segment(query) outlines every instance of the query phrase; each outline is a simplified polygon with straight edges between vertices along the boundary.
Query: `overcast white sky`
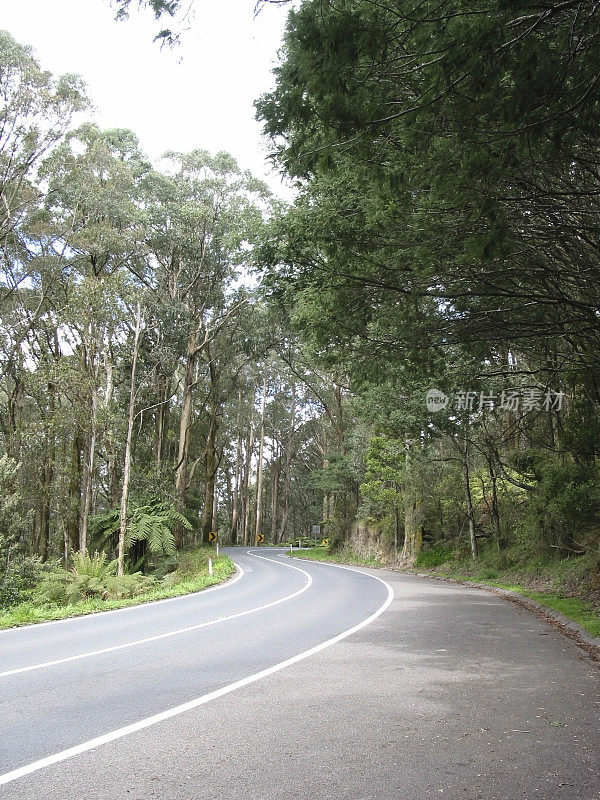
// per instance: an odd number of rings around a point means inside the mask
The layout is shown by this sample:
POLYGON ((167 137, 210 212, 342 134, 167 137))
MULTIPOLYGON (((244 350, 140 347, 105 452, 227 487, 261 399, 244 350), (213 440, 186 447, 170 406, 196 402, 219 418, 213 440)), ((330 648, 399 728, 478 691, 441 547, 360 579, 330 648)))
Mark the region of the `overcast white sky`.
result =
POLYGON ((289 6, 267 6, 253 19, 254 0, 195 0, 190 26, 176 50, 161 48, 151 40, 159 28, 151 14, 133 11, 129 21, 116 23, 108 0, 20 0, 8 3, 4 0, 0 12, 0 28, 6 29, 18 42, 32 46, 42 66, 55 73, 74 72, 84 77, 96 109, 93 116, 100 126, 130 128, 137 134, 146 153, 155 160, 166 150, 188 150, 199 148, 211 151, 226 150, 234 156, 242 167, 267 180, 273 191, 289 199, 290 193, 265 161, 265 142, 261 140, 260 126, 254 119, 253 100, 272 87, 273 79, 270 71, 275 62, 289 6))

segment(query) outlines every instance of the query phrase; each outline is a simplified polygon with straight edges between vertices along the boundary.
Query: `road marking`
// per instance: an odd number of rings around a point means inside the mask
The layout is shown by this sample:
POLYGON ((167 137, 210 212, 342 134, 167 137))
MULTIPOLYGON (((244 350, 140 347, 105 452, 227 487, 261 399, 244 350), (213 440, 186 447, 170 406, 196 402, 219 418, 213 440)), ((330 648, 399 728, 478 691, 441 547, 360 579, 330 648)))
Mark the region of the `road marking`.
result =
MULTIPOLYGON (((275 559, 266 557, 258 554, 250 550, 247 550, 246 553, 251 556, 256 558, 274 563, 279 565, 282 563, 275 559)), ((301 572, 305 576, 312 582, 312 576, 308 573, 299 567, 295 566, 291 564, 283 564, 295 570, 301 572)))
MULTIPOLYGON (((306 576, 307 582, 302 588, 284 597, 266 604, 233 614, 221 617, 205 622, 125 643, 49 661, 12 669, 0 673, 0 679, 15 675, 105 654, 141 645, 197 630, 219 623, 231 620, 272 607, 292 599, 307 590, 312 585, 312 577, 306 572, 296 567, 292 567, 306 576)), ((239 580, 244 574, 242 567, 236 564, 236 568, 240 570, 239 580)), ((263 559, 271 561, 273 559, 263 559)))
MULTIPOLYGON (((367 573, 360 573, 379 581, 387 588, 388 594, 386 600, 376 612, 362 622, 326 641, 268 668, 214 691, 172 708, 113 731, 6 773, 0 776, 0 785, 4 785, 38 771, 127 736, 192 710, 221 697, 256 682, 322 651, 367 626, 380 616, 390 605, 394 597, 393 589, 385 580, 367 573)), ((249 553, 259 558, 264 557, 249 553)), ((342 565, 327 565, 337 567, 342 565)), ((279 563, 272 559, 265 559, 279 563)), ((294 567, 303 572, 300 568, 294 567)), ((357 572, 361 570, 351 570, 357 572)))
MULTIPOLYGON (((162 604, 184 600, 195 596, 204 595, 211 592, 230 587, 243 577, 244 571, 242 573, 219 584, 183 595, 145 602, 121 608, 104 611, 91 612, 87 614, 55 620, 48 620, 43 622, 28 624, 6 629, 0 630, 0 637, 4 635, 19 633, 25 630, 31 630, 36 628, 64 623, 80 622, 84 619, 103 617, 109 615, 126 612, 138 611, 142 609, 149 608, 162 604)), ((241 569, 238 564, 234 564, 237 570, 241 569)))

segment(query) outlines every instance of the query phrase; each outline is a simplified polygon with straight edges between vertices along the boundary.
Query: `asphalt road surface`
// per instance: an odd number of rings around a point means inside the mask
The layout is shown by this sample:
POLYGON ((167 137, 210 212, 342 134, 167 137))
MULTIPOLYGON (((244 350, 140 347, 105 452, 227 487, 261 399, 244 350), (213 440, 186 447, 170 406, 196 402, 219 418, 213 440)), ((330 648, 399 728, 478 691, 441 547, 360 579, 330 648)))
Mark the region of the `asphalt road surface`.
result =
POLYGON ((287 558, 280 549, 229 550, 238 567, 235 577, 222 586, 194 595, 98 615, 0 632, 0 799, 129 800, 277 799, 423 800, 430 798, 476 800, 598 800, 600 796, 600 671, 580 649, 532 614, 481 591, 389 572, 348 568, 287 558))

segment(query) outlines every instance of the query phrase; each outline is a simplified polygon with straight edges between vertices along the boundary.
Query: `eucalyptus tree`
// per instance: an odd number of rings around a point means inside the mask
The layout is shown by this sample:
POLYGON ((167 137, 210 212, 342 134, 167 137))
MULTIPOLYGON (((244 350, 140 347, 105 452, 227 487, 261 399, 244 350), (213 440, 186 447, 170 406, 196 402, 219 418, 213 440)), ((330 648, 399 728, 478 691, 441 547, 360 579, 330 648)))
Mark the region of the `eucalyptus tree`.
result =
MULTIPOLYGON (((158 295, 165 298, 174 317, 173 322, 184 340, 183 360, 177 379, 181 386, 178 442, 176 454, 174 490, 180 507, 184 507, 190 480, 190 450, 192 429, 198 415, 194 411, 194 399, 200 384, 204 391, 203 407, 207 409, 207 429, 204 452, 205 493, 203 531, 207 538, 212 522, 211 509, 217 462, 217 436, 225 383, 223 370, 227 364, 232 364, 230 340, 236 337, 243 311, 249 300, 245 293, 235 289, 241 274, 247 266, 249 249, 261 226, 269 194, 265 186, 240 170, 232 157, 224 153, 213 156, 204 151, 197 150, 187 154, 168 153, 166 157, 167 172, 153 182, 158 193, 149 205, 150 234, 149 243, 155 263, 153 286, 158 295)), ((165 375, 165 382, 170 384, 170 377, 165 375)), ((159 401, 164 409, 165 399, 159 401)))
MULTIPOLYGON (((0 31, 0 89, 3 101, 0 111, 0 245, 4 248, 10 245, 19 253, 27 252, 27 244, 23 229, 27 209, 37 204, 44 194, 36 184, 36 171, 40 164, 64 138, 72 123, 75 114, 86 108, 88 103, 83 83, 77 75, 66 75, 56 78, 50 73, 41 69, 30 48, 19 44, 5 31, 0 31)), ((17 277, 8 273, 5 278, 12 278, 11 288, 16 288, 20 282, 17 277)))
MULTIPOLYGON (((78 449, 83 439, 83 467, 78 538, 81 552, 87 549, 87 531, 92 504, 100 419, 103 413, 110 412, 114 384, 112 358, 113 347, 123 329, 127 293, 131 294, 137 273, 145 261, 145 216, 140 204, 142 180, 149 168, 140 151, 136 137, 128 130, 101 131, 96 125, 87 124, 71 134, 46 162, 40 174, 48 181, 48 192, 45 204, 45 221, 48 229, 44 253, 54 261, 50 268, 60 277, 64 294, 59 313, 60 337, 67 342, 71 359, 78 362, 81 376, 78 397, 80 428, 74 432, 73 446, 78 449)), ((109 465, 109 471, 115 469, 114 462, 109 465)))
MULTIPOLYGON (((42 318, 48 314, 52 280, 50 275, 40 268, 40 243, 33 220, 45 194, 39 180, 40 166, 63 140, 75 115, 87 107, 85 88, 80 78, 73 75, 55 77, 40 67, 30 48, 19 44, 5 31, 0 31, 0 93, 3 97, 0 112, 0 312, 2 317, 0 355, 0 419, 5 451, 21 459, 20 412, 26 402, 23 393, 30 377, 26 364, 36 340, 36 328, 42 327, 41 337, 46 340, 49 350, 56 349, 55 338, 42 318)), ((51 484, 51 467, 47 464, 42 470, 44 486, 51 484)), ((41 528, 48 530, 45 519, 41 528)))
POLYGON ((157 22, 166 18, 168 27, 159 28, 155 36, 155 40, 173 46, 180 40, 180 34, 176 28, 184 25, 193 5, 195 0, 182 4, 181 0, 111 0, 111 7, 116 8, 116 20, 128 19, 132 5, 139 9, 144 8, 150 10, 157 22), (182 5, 186 6, 182 11, 182 5), (177 23, 174 27, 172 22, 177 23))
MULTIPOLYGON (((272 399, 268 411, 268 435, 270 442, 270 460, 269 464, 270 490, 270 540, 274 542, 285 540, 288 530, 291 502, 291 483, 295 452, 297 445, 297 433, 300 422, 300 415, 305 389, 294 374, 287 367, 286 362, 274 357, 271 364, 272 399)), ((287 356, 291 356, 288 349, 287 356)))

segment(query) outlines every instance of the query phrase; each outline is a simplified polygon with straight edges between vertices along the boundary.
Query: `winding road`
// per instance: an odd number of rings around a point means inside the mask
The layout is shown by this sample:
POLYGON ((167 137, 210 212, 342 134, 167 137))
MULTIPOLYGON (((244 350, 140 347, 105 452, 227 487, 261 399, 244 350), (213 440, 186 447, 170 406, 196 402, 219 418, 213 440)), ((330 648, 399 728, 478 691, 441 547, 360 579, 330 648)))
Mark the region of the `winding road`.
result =
POLYGON ((593 800, 600 798, 599 672, 593 662, 570 641, 530 613, 480 591, 400 574, 291 559, 281 549, 227 550, 237 565, 236 575, 225 584, 197 594, 106 613, 0 632, 0 798, 91 800, 164 798, 168 800, 326 798, 421 800, 434 797, 491 800, 525 798, 593 800))

